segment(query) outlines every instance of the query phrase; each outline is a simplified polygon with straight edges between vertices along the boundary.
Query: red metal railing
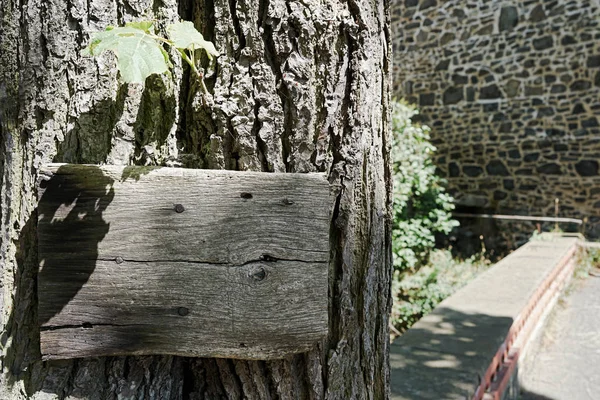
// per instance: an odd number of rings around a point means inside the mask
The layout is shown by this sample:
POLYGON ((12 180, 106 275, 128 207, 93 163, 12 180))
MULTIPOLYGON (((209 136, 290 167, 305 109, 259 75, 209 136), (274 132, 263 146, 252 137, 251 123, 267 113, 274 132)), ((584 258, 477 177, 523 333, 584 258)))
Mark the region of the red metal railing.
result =
POLYGON ((574 256, 579 246, 575 243, 530 298, 525 308, 517 317, 510 328, 506 338, 497 351, 483 377, 472 399, 477 400, 500 400, 509 383, 517 364, 521 350, 527 342, 530 335, 548 305, 563 285, 573 273, 575 266, 574 256))

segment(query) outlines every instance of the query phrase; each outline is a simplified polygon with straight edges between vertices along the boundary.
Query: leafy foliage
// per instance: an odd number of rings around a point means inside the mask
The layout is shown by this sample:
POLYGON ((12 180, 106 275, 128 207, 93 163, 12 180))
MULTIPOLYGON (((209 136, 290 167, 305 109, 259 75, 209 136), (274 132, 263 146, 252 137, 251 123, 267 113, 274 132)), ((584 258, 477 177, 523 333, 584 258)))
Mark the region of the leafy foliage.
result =
POLYGON ((205 40, 202 34, 196 30, 192 22, 188 21, 183 21, 178 23, 170 25, 167 30, 173 46, 181 50, 188 50, 193 51, 197 49, 204 49, 209 57, 210 59, 214 55, 219 55, 213 43, 205 40))
POLYGON ((117 65, 123 81, 133 83, 142 83, 149 75, 167 72, 170 64, 168 55, 162 46, 155 40, 151 31, 152 27, 140 24, 129 24, 124 27, 109 27, 103 32, 98 32, 94 34, 89 46, 82 50, 83 55, 97 56, 106 51, 113 51, 117 58, 117 65))
POLYGON ((597 277, 600 271, 600 249, 596 248, 580 248, 578 256, 578 261, 575 270, 574 276, 579 279, 587 278, 590 274, 597 277))
POLYGON ((451 218, 451 212, 454 208, 453 199, 445 191, 442 180, 436 174, 431 155, 436 149, 430 142, 429 127, 412 124, 411 118, 417 113, 415 108, 400 102, 394 102, 392 116, 393 130, 392 157, 394 177, 393 210, 394 214, 393 237, 394 267, 399 271, 416 268, 426 262, 429 255, 435 244, 435 234, 440 233, 447 234, 459 223, 451 218))
POLYGON ((175 48, 190 66, 200 81, 205 92, 207 92, 202 80, 202 73, 197 69, 195 54, 197 50, 203 49, 209 58, 218 54, 214 44, 204 39, 201 33, 197 31, 191 22, 184 21, 173 24, 168 27, 170 39, 157 36, 154 31, 153 22, 149 21, 129 22, 123 27, 107 27, 105 31, 92 34, 90 43, 81 53, 82 55, 97 56, 106 51, 113 51, 117 58, 117 66, 123 80, 128 83, 143 83, 147 77, 153 74, 160 74, 165 72, 172 66, 168 54, 164 49, 163 44, 169 45, 175 48))
POLYGON ((393 287, 394 301, 391 318, 396 330, 403 332, 425 315, 431 311, 442 301, 451 295, 471 280, 478 274, 491 266, 490 262, 477 254, 464 261, 460 261, 453 258, 450 250, 435 250, 431 255, 430 263, 413 274, 404 274, 401 280, 399 270, 394 273, 393 287))
POLYGON ((429 127, 413 124, 411 118, 418 113, 415 108, 400 102, 394 102, 392 116, 393 130, 392 157, 394 180, 393 207, 393 234, 394 272, 392 287, 394 302, 392 314, 392 324, 400 331, 404 331, 467 281, 479 267, 475 265, 473 260, 462 262, 454 261, 449 251, 437 251, 433 253, 436 234, 448 234, 458 223, 451 218, 451 212, 454 208, 453 199, 444 191, 443 180, 436 175, 436 169, 431 157, 436 149, 430 142, 429 127), (429 265, 425 265, 432 254, 438 258, 429 265))

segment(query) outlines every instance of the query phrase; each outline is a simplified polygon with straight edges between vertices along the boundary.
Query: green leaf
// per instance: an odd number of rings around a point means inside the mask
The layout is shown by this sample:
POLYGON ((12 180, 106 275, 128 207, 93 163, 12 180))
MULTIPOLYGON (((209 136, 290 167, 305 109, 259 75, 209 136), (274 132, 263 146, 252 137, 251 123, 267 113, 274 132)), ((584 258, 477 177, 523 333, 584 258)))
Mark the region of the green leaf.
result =
POLYGON ((148 34, 153 34, 155 33, 153 27, 154 24, 153 21, 140 21, 136 22, 129 22, 125 24, 125 27, 129 27, 141 30, 148 34))
POLYGON ((175 47, 182 50, 184 49, 188 49, 192 51, 199 49, 204 49, 207 53, 209 58, 219 55, 213 43, 205 40, 204 39, 201 33, 196 30, 192 22, 188 21, 183 21, 171 25, 167 28, 169 35, 169 37, 175 47))
POLYGON ((168 70, 169 62, 168 55, 151 32, 152 22, 137 22, 128 24, 124 27, 108 27, 106 31, 93 34, 89 46, 82 50, 81 55, 87 55, 96 56, 105 51, 113 51, 116 55, 118 68, 124 81, 130 83, 143 83, 147 77, 153 74, 160 74, 168 70))

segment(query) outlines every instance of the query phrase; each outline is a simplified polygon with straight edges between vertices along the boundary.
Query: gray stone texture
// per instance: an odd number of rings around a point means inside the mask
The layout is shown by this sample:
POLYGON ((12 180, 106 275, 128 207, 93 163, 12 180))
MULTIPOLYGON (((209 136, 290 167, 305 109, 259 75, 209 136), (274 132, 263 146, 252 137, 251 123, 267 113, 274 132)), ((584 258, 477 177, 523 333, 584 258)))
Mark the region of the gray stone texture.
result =
POLYGON ((600 4, 586 0, 552 1, 535 0, 524 2, 513 1, 455 0, 436 2, 397 1, 392 4, 394 48, 394 96, 419 104, 420 121, 432 127, 432 139, 438 150, 435 156, 440 172, 448 179, 450 192, 456 197, 459 205, 472 205, 475 197, 479 206, 490 211, 554 216, 554 198, 561 198, 560 216, 588 219, 585 233, 600 237, 599 187, 600 129, 597 116, 600 112, 600 4))

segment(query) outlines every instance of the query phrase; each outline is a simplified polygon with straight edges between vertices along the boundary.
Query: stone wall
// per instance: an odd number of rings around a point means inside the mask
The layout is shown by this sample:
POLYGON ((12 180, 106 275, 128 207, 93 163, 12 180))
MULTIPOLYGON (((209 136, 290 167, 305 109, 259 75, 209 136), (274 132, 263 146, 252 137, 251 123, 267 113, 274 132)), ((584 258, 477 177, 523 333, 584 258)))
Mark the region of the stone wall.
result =
POLYGON ((587 0, 497 0, 396 0, 393 5, 394 49, 394 91, 396 96, 418 104, 421 111, 420 120, 432 127, 432 138, 438 149, 436 160, 440 173, 448 179, 450 191, 463 209, 554 216, 554 198, 560 198, 560 216, 588 218, 587 234, 600 237, 600 2, 587 0))

